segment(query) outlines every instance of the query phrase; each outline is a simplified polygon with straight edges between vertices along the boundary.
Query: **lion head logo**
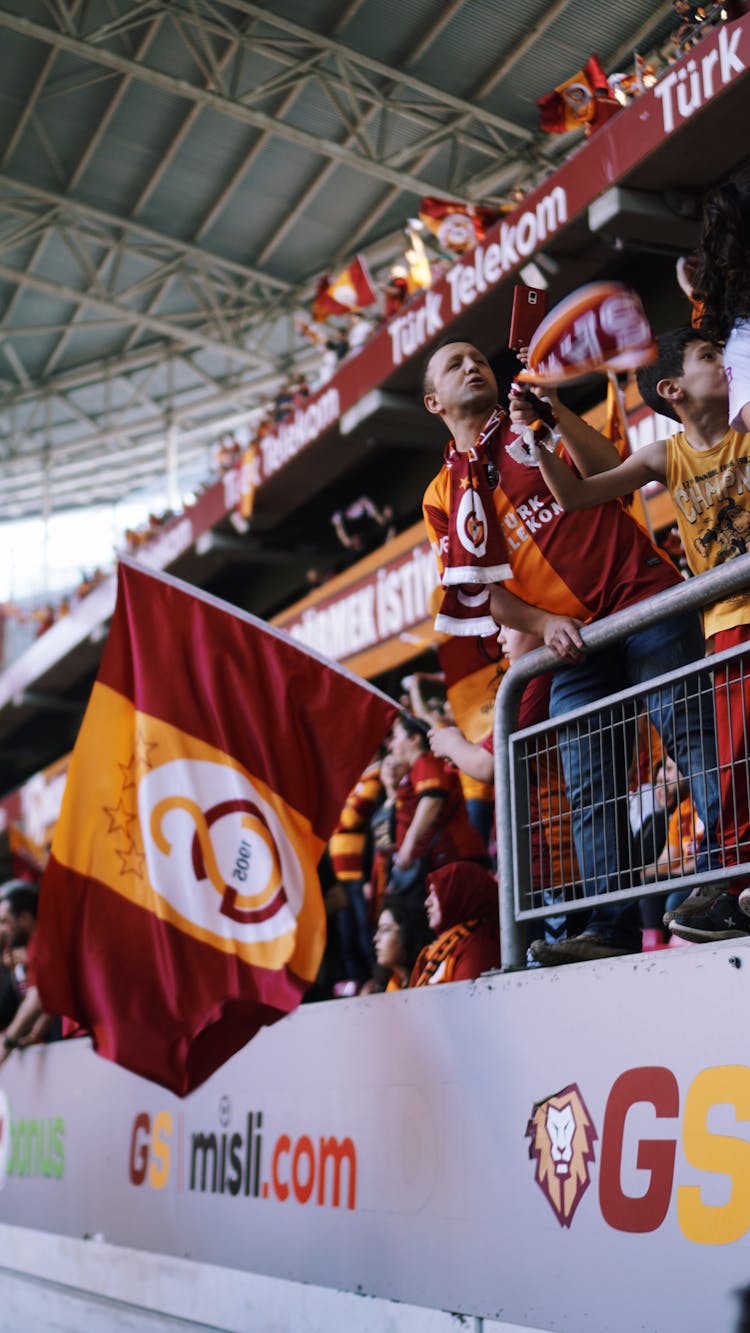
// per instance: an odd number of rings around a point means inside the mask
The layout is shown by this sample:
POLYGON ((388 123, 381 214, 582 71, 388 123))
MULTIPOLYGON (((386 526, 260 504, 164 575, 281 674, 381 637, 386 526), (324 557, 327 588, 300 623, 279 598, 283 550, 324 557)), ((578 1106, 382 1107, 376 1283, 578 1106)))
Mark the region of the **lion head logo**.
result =
POLYGON ((535 1106, 526 1130, 526 1136, 530 1139, 529 1158, 536 1158, 536 1180, 552 1207, 561 1226, 569 1227, 579 1203, 590 1182, 588 1164, 595 1159, 593 1145, 597 1138, 596 1130, 576 1083, 572 1084, 535 1106))

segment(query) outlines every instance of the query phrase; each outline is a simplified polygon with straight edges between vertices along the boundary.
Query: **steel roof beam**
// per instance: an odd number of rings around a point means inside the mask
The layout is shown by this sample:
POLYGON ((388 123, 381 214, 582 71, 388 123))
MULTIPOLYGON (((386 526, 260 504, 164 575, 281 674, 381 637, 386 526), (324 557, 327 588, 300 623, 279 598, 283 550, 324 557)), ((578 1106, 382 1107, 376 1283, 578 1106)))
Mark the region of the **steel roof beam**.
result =
MULTIPOLYGON (((434 183, 419 179, 406 172, 393 170, 384 163, 369 159, 365 163, 361 156, 337 143, 291 125, 275 121, 273 117, 225 97, 197 87, 188 80, 175 77, 93 45, 89 41, 73 38, 19 16, 0 11, 0 28, 11 30, 79 57, 132 76, 177 97, 204 105, 240 122, 271 131, 277 136, 306 149, 316 156, 327 156, 362 173, 375 176, 419 195, 430 194, 434 189, 434 183)), ((391 77, 396 76, 397 71, 391 71, 391 77)), ((524 136, 534 137, 524 130, 524 136)))
MULTIPOLYGON (((226 258, 162 232, 140 222, 135 218, 122 217, 61 193, 38 187, 0 171, 0 187, 6 186, 22 195, 70 212, 75 216, 121 233, 137 232, 145 241, 182 256, 209 270, 215 269, 250 283, 257 283, 274 291, 282 292, 291 290, 292 284, 250 266, 226 258)), ((3 15, 0 11, 0 28, 3 15)))
MULTIPOLYGON (((183 329, 177 320, 156 317, 138 312, 109 299, 75 289, 28 272, 20 274, 5 265, 0 265, 0 278, 17 286, 22 285, 74 307, 81 306, 103 310, 120 318, 126 326, 141 322, 144 327, 169 339, 191 348, 199 348, 230 356, 242 364, 257 367, 268 362, 238 346, 229 345, 207 336, 197 329, 183 329)), ((188 318, 196 317, 193 312, 188 318)))
POLYGON ((409 74, 405 71, 369 57, 354 49, 270 11, 267 7, 247 0, 232 0, 232 6, 244 14, 251 15, 266 24, 334 56, 352 67, 392 82, 417 94, 420 98, 471 116, 503 132, 513 134, 524 141, 533 137, 530 131, 516 123, 451 94, 409 74))

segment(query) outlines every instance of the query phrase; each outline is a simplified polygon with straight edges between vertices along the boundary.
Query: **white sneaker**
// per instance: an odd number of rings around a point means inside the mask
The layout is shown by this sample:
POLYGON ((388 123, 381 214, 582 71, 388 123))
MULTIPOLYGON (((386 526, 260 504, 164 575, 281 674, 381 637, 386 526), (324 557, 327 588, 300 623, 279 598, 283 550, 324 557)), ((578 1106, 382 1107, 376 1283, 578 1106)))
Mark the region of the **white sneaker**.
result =
MULTIPOLYGON (((666 911, 663 916, 663 925, 668 928, 675 916, 689 915, 698 912, 703 913, 721 891, 717 884, 697 885, 678 907, 666 911)), ((748 915, 750 915, 750 900, 748 906, 748 915)))

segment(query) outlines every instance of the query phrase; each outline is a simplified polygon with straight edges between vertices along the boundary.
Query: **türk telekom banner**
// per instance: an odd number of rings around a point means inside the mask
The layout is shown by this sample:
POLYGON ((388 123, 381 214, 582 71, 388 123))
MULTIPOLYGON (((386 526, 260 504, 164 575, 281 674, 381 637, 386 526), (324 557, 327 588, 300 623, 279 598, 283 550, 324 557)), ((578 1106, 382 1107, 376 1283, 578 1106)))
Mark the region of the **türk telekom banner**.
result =
POLYGON ((750 1068, 742 1023, 716 1023, 716 1013, 743 1014, 750 1000, 750 946, 745 940, 709 945, 303 1007, 257 1038, 185 1101, 92 1055, 85 1040, 12 1054, 0 1073, 0 1221, 75 1236, 100 1234, 112 1243, 324 1286, 552 1330, 672 1333, 735 1328, 735 1289, 747 1284, 750 1249, 750 1068))
POLYGON ((453 321, 487 296, 608 188, 615 184, 736 81, 744 77, 750 64, 750 13, 731 23, 723 23, 660 76, 657 83, 614 117, 538 187, 525 196, 518 208, 489 230, 484 241, 450 267, 431 289, 414 297, 403 312, 382 326, 358 354, 347 360, 331 381, 262 441, 255 484, 261 485, 328 429, 367 392, 381 384, 398 367, 447 330, 453 321))

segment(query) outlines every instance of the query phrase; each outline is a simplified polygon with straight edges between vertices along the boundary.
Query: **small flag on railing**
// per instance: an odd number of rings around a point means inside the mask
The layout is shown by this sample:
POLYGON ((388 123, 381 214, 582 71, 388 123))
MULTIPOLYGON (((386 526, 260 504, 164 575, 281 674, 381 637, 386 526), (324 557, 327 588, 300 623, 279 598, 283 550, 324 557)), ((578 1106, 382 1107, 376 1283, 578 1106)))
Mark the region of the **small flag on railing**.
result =
POLYGON ((295 1008, 317 973, 325 941, 325 917, 316 867, 348 793, 397 713, 395 703, 339 668, 302 650, 284 633, 171 578, 123 561, 119 567, 117 604, 96 682, 73 754, 60 817, 41 891, 38 948, 39 987, 46 1012, 68 1015, 91 1032, 98 1053, 182 1096, 199 1085, 258 1031, 295 1008))
MULTIPOLYGON (((606 373, 608 381, 604 424, 602 433, 614 444, 622 462, 631 455, 631 451, 627 418, 616 374, 611 370, 606 373)), ((636 491, 622 498, 623 505, 639 523, 651 533, 648 517, 640 490, 636 491)))

